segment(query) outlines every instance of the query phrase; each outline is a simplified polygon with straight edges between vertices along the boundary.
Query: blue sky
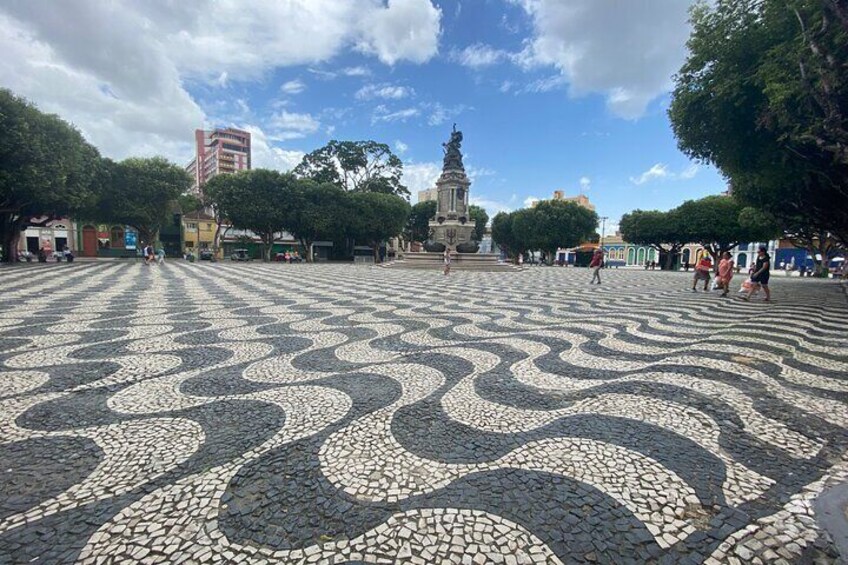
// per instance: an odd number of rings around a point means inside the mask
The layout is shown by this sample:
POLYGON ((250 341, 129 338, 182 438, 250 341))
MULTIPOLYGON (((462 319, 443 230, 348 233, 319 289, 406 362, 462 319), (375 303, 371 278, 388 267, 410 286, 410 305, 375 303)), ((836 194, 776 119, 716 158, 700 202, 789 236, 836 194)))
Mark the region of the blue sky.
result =
POLYGON ((614 229, 620 215, 634 208, 671 208, 686 199, 722 192, 725 182, 711 167, 694 164, 678 151, 666 115, 672 75, 685 58, 687 0, 365 0, 219 1, 213 9, 198 0, 181 2, 118 0, 108 3, 91 0, 55 5, 49 13, 28 2, 0 5, 0 45, 10 57, 0 64, 1 83, 75 123, 103 153, 114 158, 158 153, 183 164, 189 158, 194 127, 234 125, 254 133, 254 164, 286 170, 305 153, 333 139, 373 139, 390 144, 405 163, 405 179, 413 193, 432 184, 439 171, 441 147, 455 121, 464 133, 466 164, 473 179, 472 198, 490 211, 520 208, 533 198, 547 198, 558 188, 571 195, 585 192, 614 229))

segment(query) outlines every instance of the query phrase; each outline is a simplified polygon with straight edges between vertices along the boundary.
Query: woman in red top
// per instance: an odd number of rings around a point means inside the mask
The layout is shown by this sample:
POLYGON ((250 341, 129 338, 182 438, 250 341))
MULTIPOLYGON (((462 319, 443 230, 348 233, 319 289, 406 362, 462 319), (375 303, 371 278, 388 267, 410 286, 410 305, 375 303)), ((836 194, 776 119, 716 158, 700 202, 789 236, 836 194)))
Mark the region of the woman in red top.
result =
POLYGON ((705 254, 696 266, 692 288, 692 293, 697 291, 696 287, 699 280, 704 280, 704 292, 709 292, 710 272, 712 269, 712 264, 709 256, 705 254))
POLYGON ((733 276, 733 261, 729 252, 725 252, 719 264, 718 273, 718 280, 719 288, 723 289, 722 297, 728 297, 729 289, 730 282, 733 276))
POLYGON ((597 279, 597 284, 601 285, 601 280, 599 272, 603 265, 603 252, 601 249, 597 249, 595 252, 589 265, 589 267, 593 269, 593 275, 592 280, 590 284, 594 284, 597 279))

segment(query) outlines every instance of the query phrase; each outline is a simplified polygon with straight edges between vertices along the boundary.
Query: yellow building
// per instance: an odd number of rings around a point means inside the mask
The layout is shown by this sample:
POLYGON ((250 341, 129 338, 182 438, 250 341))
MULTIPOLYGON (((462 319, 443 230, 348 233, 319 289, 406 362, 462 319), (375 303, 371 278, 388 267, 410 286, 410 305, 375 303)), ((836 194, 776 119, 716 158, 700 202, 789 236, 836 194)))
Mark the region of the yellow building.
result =
MULTIPOLYGON (((215 233, 217 228, 214 217, 201 211, 188 213, 182 216, 183 244, 185 250, 192 252, 196 254, 205 249, 212 250, 214 243, 215 233)), ((219 249, 219 259, 221 255, 221 251, 219 249)))
POLYGON ((576 196, 570 197, 566 197, 563 189, 554 191, 552 200, 556 200, 570 202, 574 202, 583 207, 592 211, 595 211, 595 206, 591 203, 586 195, 580 194, 576 196))

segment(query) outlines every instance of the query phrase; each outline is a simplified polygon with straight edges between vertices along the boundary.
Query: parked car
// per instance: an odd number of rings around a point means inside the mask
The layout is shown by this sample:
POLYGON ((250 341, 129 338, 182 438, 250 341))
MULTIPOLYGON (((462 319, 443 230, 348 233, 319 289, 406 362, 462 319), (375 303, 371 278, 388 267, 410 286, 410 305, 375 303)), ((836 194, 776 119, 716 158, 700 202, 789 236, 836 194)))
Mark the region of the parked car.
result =
POLYGON ((250 261, 252 257, 250 257, 247 249, 235 249, 233 253, 231 254, 230 259, 234 261, 250 261))
POLYGON ((199 256, 200 260, 205 260, 210 261, 214 260, 214 255, 212 251, 207 249, 203 249, 205 250, 201 250, 199 256))

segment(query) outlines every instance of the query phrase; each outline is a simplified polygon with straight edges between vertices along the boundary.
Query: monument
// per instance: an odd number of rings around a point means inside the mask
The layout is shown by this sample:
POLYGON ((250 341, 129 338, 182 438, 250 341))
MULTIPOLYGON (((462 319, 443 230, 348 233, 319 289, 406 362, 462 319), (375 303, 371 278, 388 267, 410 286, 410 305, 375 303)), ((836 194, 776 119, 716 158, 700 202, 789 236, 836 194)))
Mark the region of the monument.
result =
POLYGON ((498 254, 478 254, 479 242, 474 240, 475 223, 469 214, 469 194, 470 182, 464 168, 461 149, 463 135, 454 125, 450 140, 442 144, 444 149, 443 169, 436 183, 437 195, 436 215, 429 222, 429 239, 424 245, 426 252, 409 252, 404 254, 402 259, 384 265, 390 268, 443 269, 443 254, 446 248, 450 251, 452 259, 452 270, 501 271, 519 269, 509 263, 499 261, 498 254))
POLYGON ((436 183, 437 193, 437 208, 435 217, 429 222, 430 239, 426 246, 428 251, 441 252, 446 248, 463 253, 475 253, 480 245, 473 241, 475 224, 469 215, 469 189, 471 183, 466 174, 462 159, 461 144, 463 140, 463 133, 457 130, 455 123, 448 143, 443 143, 444 155, 442 172, 436 183))

